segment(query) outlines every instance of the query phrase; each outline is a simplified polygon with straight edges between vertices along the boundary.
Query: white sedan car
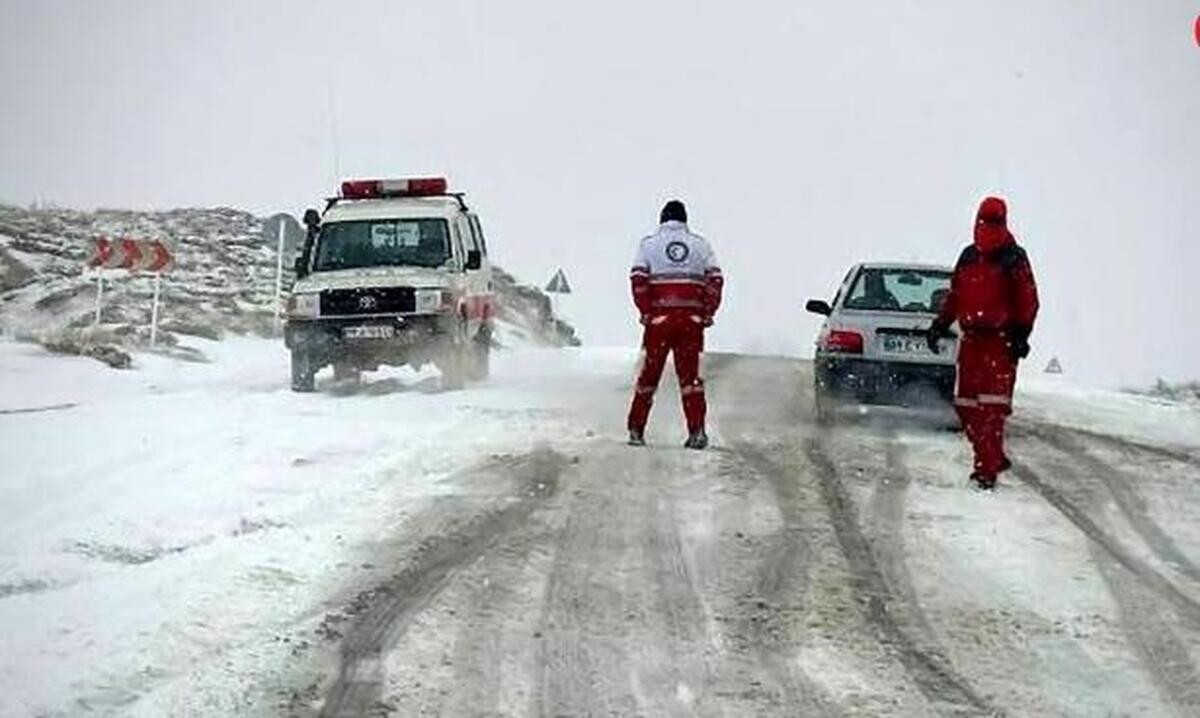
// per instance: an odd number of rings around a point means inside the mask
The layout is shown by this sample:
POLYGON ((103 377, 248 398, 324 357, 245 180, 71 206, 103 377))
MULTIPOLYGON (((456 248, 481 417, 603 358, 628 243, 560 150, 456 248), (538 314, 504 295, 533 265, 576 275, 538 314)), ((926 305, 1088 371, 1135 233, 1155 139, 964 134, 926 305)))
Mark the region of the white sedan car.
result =
POLYGON ((947 417, 952 416, 951 404, 954 390, 957 341, 954 334, 942 340, 939 353, 935 354, 927 347, 926 333, 944 296, 948 293, 952 272, 950 267, 894 263, 863 263, 851 268, 831 301, 809 300, 806 310, 826 317, 817 339, 814 360, 815 393, 818 421, 830 421, 842 408, 876 405, 897 406, 947 417))

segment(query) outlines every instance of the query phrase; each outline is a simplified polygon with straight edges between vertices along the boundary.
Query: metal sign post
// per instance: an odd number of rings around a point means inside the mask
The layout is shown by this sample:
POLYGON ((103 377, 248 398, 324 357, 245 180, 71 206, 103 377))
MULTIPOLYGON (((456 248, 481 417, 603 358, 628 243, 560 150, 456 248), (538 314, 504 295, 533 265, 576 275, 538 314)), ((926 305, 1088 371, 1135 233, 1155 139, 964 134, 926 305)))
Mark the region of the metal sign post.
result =
POLYGON ((151 327, 150 336, 150 346, 153 348, 156 344, 160 302, 161 285, 162 273, 157 271, 154 275, 154 287, 152 305, 151 327))
POLYGON ((278 232, 276 284, 275 290, 274 315, 277 327, 281 321, 282 309, 282 290, 283 258, 285 243, 285 233, 286 223, 280 218, 278 232))
POLYGON ((95 298, 95 309, 93 327, 98 327, 101 319, 101 315, 104 287, 104 277, 102 272, 98 270, 96 273, 97 287, 95 298))

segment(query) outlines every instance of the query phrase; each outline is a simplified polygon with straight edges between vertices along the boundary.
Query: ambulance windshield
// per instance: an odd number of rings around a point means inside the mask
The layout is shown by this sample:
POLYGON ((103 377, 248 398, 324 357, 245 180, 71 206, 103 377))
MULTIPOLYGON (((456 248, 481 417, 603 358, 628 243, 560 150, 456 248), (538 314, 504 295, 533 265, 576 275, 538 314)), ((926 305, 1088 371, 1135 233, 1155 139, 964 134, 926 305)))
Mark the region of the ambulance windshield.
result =
POLYGON ((387 266, 408 266, 437 267, 443 265, 450 257, 449 233, 447 221, 439 218, 385 219, 326 223, 321 229, 317 243, 314 271, 324 271, 387 266))

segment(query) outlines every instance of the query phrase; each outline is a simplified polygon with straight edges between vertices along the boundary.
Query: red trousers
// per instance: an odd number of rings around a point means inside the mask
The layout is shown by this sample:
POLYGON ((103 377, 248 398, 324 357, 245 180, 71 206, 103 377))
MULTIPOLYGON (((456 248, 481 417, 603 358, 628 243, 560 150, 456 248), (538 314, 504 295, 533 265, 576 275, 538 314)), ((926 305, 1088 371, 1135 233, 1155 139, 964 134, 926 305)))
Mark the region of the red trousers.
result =
POLYGON ((643 432, 653 403, 653 398, 664 368, 668 354, 673 354, 675 370, 679 381, 682 403, 689 434, 703 429, 705 424, 706 402, 699 364, 703 348, 703 324, 700 316, 685 312, 673 312, 654 316, 647 320, 643 338, 643 358, 628 418, 628 429, 643 432))
POLYGON ((966 331, 963 335, 959 348, 955 407, 967 437, 974 449, 974 469, 981 475, 994 478, 1000 471, 1005 457, 1004 442, 1004 425, 1011 410, 1016 374, 1016 363, 1011 356, 1006 337, 999 332, 973 333, 966 331))

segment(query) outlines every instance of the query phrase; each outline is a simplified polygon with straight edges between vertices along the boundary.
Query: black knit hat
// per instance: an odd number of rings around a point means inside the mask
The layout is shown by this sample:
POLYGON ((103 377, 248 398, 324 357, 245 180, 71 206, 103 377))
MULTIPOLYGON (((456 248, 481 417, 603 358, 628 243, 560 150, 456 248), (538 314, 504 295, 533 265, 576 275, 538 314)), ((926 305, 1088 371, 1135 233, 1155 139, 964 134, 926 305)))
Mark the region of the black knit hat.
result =
POLYGON ((683 203, 678 200, 671 200, 665 204, 660 213, 660 223, 664 223, 670 221, 677 221, 686 223, 688 220, 687 211, 683 203))

